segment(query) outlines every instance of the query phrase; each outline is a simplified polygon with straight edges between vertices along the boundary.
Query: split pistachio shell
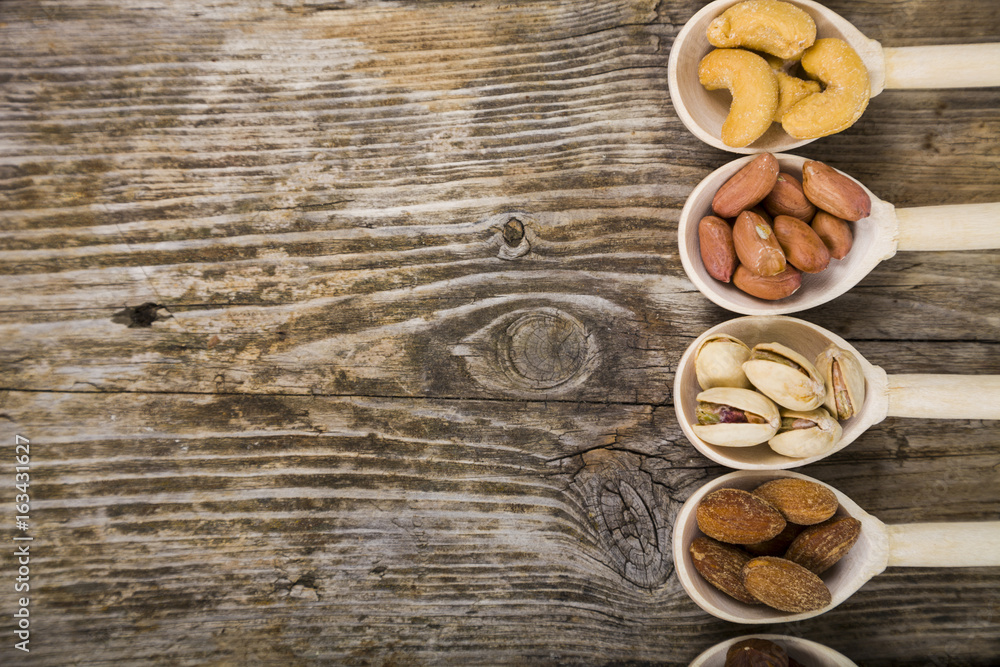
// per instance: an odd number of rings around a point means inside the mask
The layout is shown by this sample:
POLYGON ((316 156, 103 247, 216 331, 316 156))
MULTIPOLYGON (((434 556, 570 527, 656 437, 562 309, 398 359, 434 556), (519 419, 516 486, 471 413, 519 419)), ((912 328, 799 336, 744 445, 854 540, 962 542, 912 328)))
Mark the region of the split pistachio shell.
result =
POLYGON ((857 414, 865 399, 865 379, 863 370, 856 356, 849 351, 832 344, 817 355, 816 366, 825 384, 826 397, 824 405, 835 418, 847 419, 857 414))
POLYGON ((781 410, 782 424, 780 432, 768 441, 769 446, 777 453, 794 458, 802 458, 820 455, 832 450, 842 436, 842 428, 837 420, 832 417, 823 407, 805 411, 781 410))
POLYGON ((709 444, 737 447, 753 446, 767 441, 775 435, 780 425, 780 416, 778 408, 772 401, 762 394, 748 389, 724 387, 715 387, 699 393, 695 398, 700 402, 730 408, 736 411, 753 415, 755 419, 759 418, 762 423, 752 423, 748 422, 736 423, 693 424, 692 429, 697 436, 709 444))
POLYGON ((751 385, 742 369, 742 364, 750 358, 750 348, 740 340, 726 334, 719 334, 709 338, 703 342, 698 351, 695 360, 696 377, 702 389, 709 389, 715 387, 733 387, 750 389, 751 385))
POLYGON ((826 389, 821 376, 813 364, 800 354, 777 342, 757 344, 752 350, 751 359, 743 364, 743 370, 754 387, 781 406, 793 410, 811 410, 822 405, 826 395, 826 389))

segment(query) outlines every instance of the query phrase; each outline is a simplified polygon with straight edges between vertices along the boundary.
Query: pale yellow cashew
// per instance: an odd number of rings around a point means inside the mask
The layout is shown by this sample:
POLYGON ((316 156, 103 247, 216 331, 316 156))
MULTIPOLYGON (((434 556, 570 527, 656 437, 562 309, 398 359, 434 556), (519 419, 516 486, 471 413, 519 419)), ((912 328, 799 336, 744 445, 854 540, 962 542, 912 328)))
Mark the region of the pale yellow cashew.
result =
POLYGON ((721 128, 721 139, 727 146, 738 147, 747 146, 766 132, 773 120, 778 104, 779 97, 777 76, 763 57, 748 51, 736 49, 715 49, 702 59, 699 68, 699 80, 707 90, 728 89, 733 97, 729 113, 721 128))
POLYGON ((779 103, 774 118, 776 122, 781 122, 785 114, 796 104, 808 96, 821 91, 821 85, 815 81, 801 79, 788 74, 782 70, 775 70, 779 87, 779 103))
POLYGON ((797 58, 803 51, 814 43, 816 36, 816 25, 811 16, 799 7, 780 0, 746 0, 732 6, 711 22, 707 30, 707 38, 710 44, 719 48, 743 47, 764 52, 786 59, 797 58))
POLYGON ((786 133, 797 139, 812 139, 836 133, 848 128, 860 118, 867 106, 870 96, 870 81, 866 67, 856 52, 843 40, 833 38, 817 39, 815 44, 804 52, 801 61, 802 68, 811 77, 821 82, 826 87, 823 91, 808 96, 788 110, 781 119, 782 126, 786 133))

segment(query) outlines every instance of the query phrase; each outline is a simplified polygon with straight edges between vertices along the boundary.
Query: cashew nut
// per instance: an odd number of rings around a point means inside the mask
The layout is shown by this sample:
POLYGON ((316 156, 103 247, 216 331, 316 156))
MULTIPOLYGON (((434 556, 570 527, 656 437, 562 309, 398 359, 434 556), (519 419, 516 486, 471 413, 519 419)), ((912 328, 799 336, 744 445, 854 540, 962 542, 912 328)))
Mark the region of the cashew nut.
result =
POLYGON ((710 44, 719 48, 745 47, 788 59, 795 58, 814 43, 816 36, 816 25, 810 15, 795 5, 779 0, 746 0, 729 8, 711 22, 707 30, 707 38, 710 44))
POLYGON ((870 84, 868 72, 859 55, 843 40, 833 38, 817 39, 815 44, 803 53, 801 63, 803 70, 811 77, 821 82, 825 87, 824 91, 809 95, 796 104, 783 115, 780 122, 786 133, 797 139, 812 139, 836 133, 848 128, 858 120, 866 108, 870 97, 870 84))
POLYGON ((779 103, 774 117, 775 121, 780 122, 786 113, 795 105, 809 95, 820 92, 821 88, 818 82, 810 80, 803 80, 788 74, 781 70, 775 70, 779 87, 779 103))
POLYGON ((747 146, 766 132, 773 120, 778 104, 779 97, 777 76, 763 57, 751 52, 737 49, 716 49, 703 58, 699 67, 699 81, 708 90, 728 89, 733 97, 729 113, 721 128, 721 139, 727 146, 740 147, 747 146))

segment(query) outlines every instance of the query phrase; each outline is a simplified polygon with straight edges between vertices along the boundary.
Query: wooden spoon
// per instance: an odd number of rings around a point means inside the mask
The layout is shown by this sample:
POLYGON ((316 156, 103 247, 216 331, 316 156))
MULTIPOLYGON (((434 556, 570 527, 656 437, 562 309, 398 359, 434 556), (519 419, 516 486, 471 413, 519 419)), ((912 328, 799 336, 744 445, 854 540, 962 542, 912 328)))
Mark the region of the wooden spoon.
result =
MULTIPOLYGON (((891 258, 898 251, 932 251, 980 250, 1000 248, 1000 203, 932 206, 896 209, 893 205, 880 199, 854 178, 871 197, 872 205, 870 216, 852 224, 854 235, 854 245, 844 260, 831 260, 827 269, 817 274, 803 274, 802 286, 791 296, 775 301, 764 300, 742 292, 731 283, 724 283, 711 277, 702 262, 698 236, 698 225, 702 217, 712 214, 711 205, 714 195, 725 182, 756 156, 746 156, 727 163, 704 178, 690 194, 681 212, 678 225, 679 255, 688 277, 703 294, 719 306, 743 314, 779 314, 796 312, 823 304, 841 295, 859 282, 882 261, 891 258)), ((806 158, 781 153, 775 154, 781 170, 800 179, 806 158)))
POLYGON ((955 375, 911 374, 889 375, 881 368, 870 363, 848 342, 824 328, 799 319, 785 316, 748 316, 727 321, 709 329, 691 343, 678 363, 673 392, 676 417, 685 434, 699 452, 714 461, 732 468, 748 470, 785 469, 797 467, 820 460, 847 446, 871 426, 884 420, 886 416, 947 419, 1000 419, 1000 375, 955 375), (797 459, 778 454, 765 443, 749 447, 726 447, 708 444, 696 436, 690 425, 696 423, 697 394, 701 391, 695 372, 695 355, 704 340, 718 333, 728 334, 742 341, 751 348, 758 343, 778 342, 798 352, 811 362, 830 342, 853 353, 861 364, 866 381, 865 401, 855 416, 841 422, 842 437, 832 450, 821 455, 797 459))
POLYGON ((801 664, 816 667, 858 667, 855 663, 831 648, 807 639, 787 635, 767 634, 755 634, 740 636, 725 640, 704 651, 690 663, 689 667, 723 667, 728 648, 738 642, 753 638, 762 639, 774 642, 782 646, 790 656, 801 664))
MULTIPOLYGON (((884 89, 988 87, 1000 85, 1000 43, 884 48, 876 41, 868 38, 841 16, 812 0, 786 0, 808 12, 817 24, 817 37, 838 37, 849 43, 866 65, 871 83, 871 96, 875 97, 884 89)), ((774 123, 766 133, 747 147, 731 147, 721 141, 721 126, 729 112, 731 99, 726 91, 707 91, 698 81, 698 67, 702 58, 714 48, 707 41, 706 30, 711 21, 740 0, 716 0, 698 11, 683 27, 673 42, 668 62, 668 83, 670 95, 678 116, 689 130, 707 144, 726 151, 744 153, 785 151, 810 143, 813 139, 797 140, 786 134, 778 123, 774 123)))
POLYGON ((789 471, 735 471, 705 484, 686 501, 678 513, 673 534, 674 561, 679 580, 693 601, 710 614, 727 621, 739 623, 768 623, 797 621, 819 615, 839 605, 869 580, 887 567, 963 567, 1000 566, 1000 522, 946 522, 886 525, 868 513, 841 492, 827 485, 836 495, 840 504, 838 512, 858 519, 862 525, 860 537, 849 553, 821 576, 832 593, 832 604, 821 610, 802 613, 783 612, 763 605, 749 605, 738 601, 712 586, 695 570, 689 550, 690 542, 700 534, 694 512, 702 498, 715 489, 726 487, 750 491, 767 481, 781 477, 791 477, 821 483, 809 477, 789 471))

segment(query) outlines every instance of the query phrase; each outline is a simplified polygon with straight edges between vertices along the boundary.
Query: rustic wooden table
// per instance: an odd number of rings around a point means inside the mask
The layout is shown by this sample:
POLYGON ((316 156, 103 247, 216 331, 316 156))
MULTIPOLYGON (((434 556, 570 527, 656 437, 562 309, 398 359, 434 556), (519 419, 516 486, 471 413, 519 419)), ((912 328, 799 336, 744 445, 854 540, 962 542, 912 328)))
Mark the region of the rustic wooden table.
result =
MULTIPOLYGON (((676 221, 687 194, 705 174, 734 157, 699 143, 681 126, 667 93, 666 65, 673 38, 701 1, 603 0, 476 3, 355 0, 6 0, 0 4, 0 434, 3 444, 0 663, 8 665, 177 665, 686 664, 705 647, 754 629, 720 621, 696 608, 677 583, 670 550, 672 517, 693 489, 727 471, 697 454, 674 419, 671 383, 680 354, 695 335, 731 317, 692 288, 677 259, 676 221), (30 654, 15 649, 17 554, 30 544, 30 654), (30 439, 29 528, 15 529, 15 435, 30 439)), ((890 373, 1000 373, 1000 252, 908 253, 885 262, 848 295, 798 316, 833 330, 890 373)), ((854 127, 796 151, 840 167, 898 206, 1000 201, 1000 90, 884 92, 854 127)), ((813 638, 865 665, 988 665, 1000 661, 1000 571, 890 568, 839 608, 809 621, 756 629, 813 638)), ((1000 510, 1000 427, 989 422, 889 418, 845 450, 801 471, 835 485, 886 523, 996 519, 1000 510)), ((886 46, 1000 41, 997 0, 831 0, 826 4, 886 46)))

